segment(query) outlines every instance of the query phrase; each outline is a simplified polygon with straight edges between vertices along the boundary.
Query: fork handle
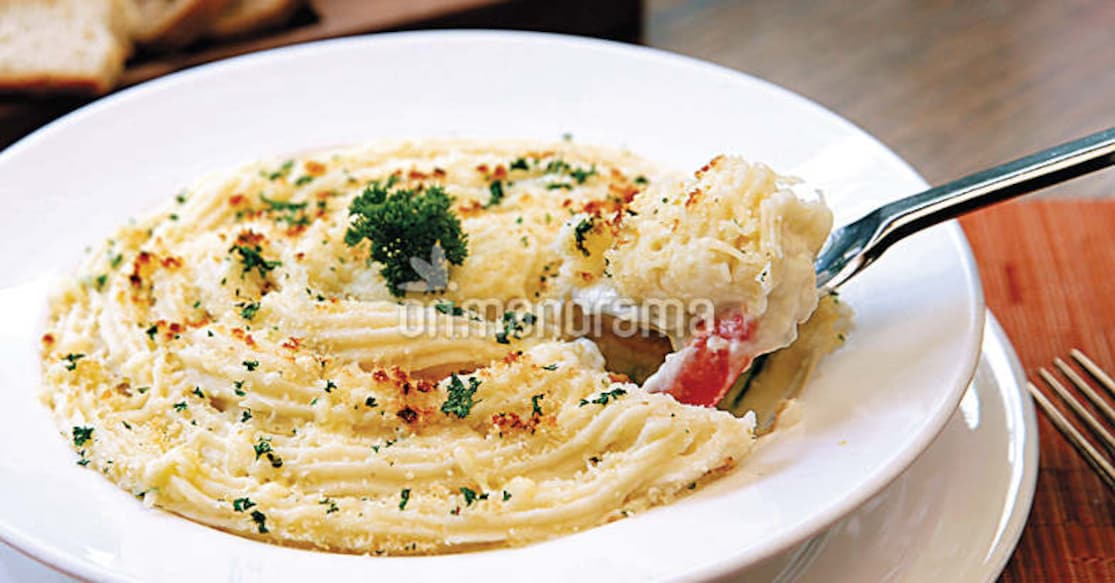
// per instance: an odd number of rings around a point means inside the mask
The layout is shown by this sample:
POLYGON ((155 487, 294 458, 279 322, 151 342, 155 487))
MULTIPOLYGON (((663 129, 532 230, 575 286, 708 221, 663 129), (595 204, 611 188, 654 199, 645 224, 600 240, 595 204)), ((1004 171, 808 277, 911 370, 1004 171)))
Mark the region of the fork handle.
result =
POLYGON ((845 271, 828 283, 828 288, 834 288, 874 260, 891 245, 911 234, 974 210, 1005 200, 1026 194, 1115 164, 1115 127, 988 169, 983 170, 885 205, 876 211, 879 226, 862 250, 862 260, 851 272, 845 271))
POLYGON ((988 169, 980 171, 883 206, 883 214, 889 217, 889 237, 896 241, 911 233, 994 203, 1026 194, 1115 164, 1115 127, 988 169))

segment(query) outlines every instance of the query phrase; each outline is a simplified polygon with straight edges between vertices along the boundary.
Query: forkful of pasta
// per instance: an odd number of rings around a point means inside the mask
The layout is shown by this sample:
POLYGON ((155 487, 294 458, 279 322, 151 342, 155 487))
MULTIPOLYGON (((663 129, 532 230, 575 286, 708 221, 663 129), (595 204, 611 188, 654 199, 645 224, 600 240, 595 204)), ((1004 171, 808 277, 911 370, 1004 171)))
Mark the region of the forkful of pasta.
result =
MULTIPOLYGON (((830 233, 832 217, 822 199, 806 200, 791 193, 791 182, 762 165, 750 165, 736 158, 718 157, 696 173, 694 180, 670 194, 638 197, 632 205, 636 214, 615 228, 593 230, 586 243, 602 250, 611 276, 574 291, 573 300, 587 312, 636 321, 663 334, 673 349, 642 384, 648 391, 669 393, 684 403, 756 412, 756 433, 770 432, 783 405, 795 396, 818 358, 843 341, 848 311, 839 307, 835 292, 899 240, 959 215, 1044 188, 1115 164, 1115 127, 976 173, 888 204, 830 233), (778 381, 763 383, 767 390, 751 391, 759 370, 778 371, 778 381), (792 343, 808 329, 819 332, 808 342, 792 343), (661 306, 664 298, 682 301, 682 305, 661 306), (793 351, 793 359, 780 355, 780 351, 793 351)), ((613 339, 599 341, 609 360, 661 357, 662 349, 621 350, 613 339)))

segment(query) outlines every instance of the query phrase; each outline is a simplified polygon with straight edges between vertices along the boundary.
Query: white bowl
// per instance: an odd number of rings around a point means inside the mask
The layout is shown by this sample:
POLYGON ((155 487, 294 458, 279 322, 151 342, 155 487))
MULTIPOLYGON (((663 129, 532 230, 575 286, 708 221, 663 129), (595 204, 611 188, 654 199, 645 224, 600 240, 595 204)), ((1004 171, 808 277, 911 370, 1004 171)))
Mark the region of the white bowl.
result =
POLYGON ((83 246, 100 240, 127 217, 151 207, 208 170, 273 155, 390 137, 452 136, 556 138, 569 131, 579 141, 622 146, 680 168, 696 168, 717 153, 737 153, 806 179, 826 192, 840 224, 926 184, 891 151, 848 122, 799 96, 734 71, 647 48, 563 36, 500 32, 419 32, 369 36, 285 48, 204 66, 127 90, 70 114, 0 153, 0 226, 5 250, 0 265, 0 539, 62 570, 93 579, 287 581, 321 579, 333 581, 483 579, 512 572, 536 580, 705 578, 726 575, 805 540, 861 504, 902 472, 943 428, 975 368, 985 312, 970 249, 956 224, 942 225, 901 243, 841 291, 856 312, 856 327, 847 344, 823 363, 803 395, 804 420, 768 438, 740 470, 679 502, 582 533, 522 548, 430 557, 372 558, 295 550, 245 540, 144 506, 95 473, 81 468, 36 399, 38 343, 50 279, 74 266, 83 246))

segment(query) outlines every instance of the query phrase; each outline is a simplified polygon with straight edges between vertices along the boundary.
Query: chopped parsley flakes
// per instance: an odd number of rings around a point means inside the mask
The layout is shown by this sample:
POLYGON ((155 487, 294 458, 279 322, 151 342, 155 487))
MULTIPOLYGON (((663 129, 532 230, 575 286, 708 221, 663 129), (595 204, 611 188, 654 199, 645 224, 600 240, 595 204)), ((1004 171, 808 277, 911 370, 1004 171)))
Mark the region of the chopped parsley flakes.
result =
POLYGON ((610 400, 614 400, 628 393, 623 388, 617 388, 610 391, 602 392, 592 399, 581 399, 579 406, 585 406, 589 404, 598 404, 603 406, 608 404, 610 400))
POLYGON ((580 168, 574 168, 569 171, 569 175, 579 184, 584 184, 587 179, 597 174, 595 165, 588 169, 580 168))
POLYGON ((398 506, 399 510, 404 510, 409 500, 411 491, 409 488, 401 489, 400 496, 400 501, 398 506))
POLYGON ((287 160, 282 164, 278 170, 265 174, 269 180, 274 181, 286 176, 293 167, 294 161, 292 160, 287 160))
MULTIPOLYGON (((264 210, 268 215, 273 216, 277 221, 286 223, 292 227, 296 227, 308 225, 310 220, 305 211, 308 204, 307 202, 296 203, 288 201, 282 201, 268 198, 261 193, 259 198, 268 208, 264 210)), ((295 184, 299 186, 306 183, 298 182, 307 177, 302 177, 295 184)))
POLYGON ((255 370, 259 367, 259 362, 254 360, 246 360, 241 363, 246 369, 246 370, 250 372, 255 370))
POLYGON ((441 412, 447 415, 451 414, 456 416, 460 419, 466 418, 469 414, 474 404, 473 397, 481 383, 479 379, 472 377, 469 378, 469 382, 467 387, 456 374, 452 374, 448 387, 447 399, 440 407, 441 412))
POLYGON ((484 206, 484 208, 489 208, 500 204, 505 196, 504 185, 503 181, 499 180, 495 180, 489 184, 489 190, 490 196, 488 201, 484 206))
POLYGON ((460 490, 464 498, 467 507, 472 505, 475 501, 488 499, 488 493, 478 493, 467 487, 461 487, 460 490))
POLYGON ((236 244, 230 248, 230 253, 234 252, 239 254, 243 266, 242 275, 245 275, 255 269, 261 277, 266 277, 267 273, 282 265, 281 261, 273 260, 267 260, 261 255, 262 249, 259 245, 252 246, 236 244))
POLYGON ((434 307, 440 313, 455 316, 464 316, 464 310, 460 307, 456 306, 453 301, 447 300, 441 300, 436 303, 434 307))
POLYGON ((590 252, 585 246, 585 241, 589 232, 591 232, 594 227, 594 221, 592 217, 588 217, 579 222, 574 229, 575 241, 576 248, 586 257, 590 256, 590 252))
POLYGON ((233 507, 234 511, 239 512, 243 512, 257 505, 253 501, 246 497, 238 498, 233 501, 233 507))
POLYGON ((260 308, 260 304, 257 302, 248 302, 246 303, 240 303, 236 305, 241 307, 240 316, 245 319, 251 321, 254 317, 260 308))
POLYGON ((546 165, 543 170, 545 174, 562 174, 570 170, 571 166, 563 160, 559 158, 556 158, 549 161, 546 165))
POLYGON ((520 317, 513 312, 508 311, 504 313, 501 319, 501 330, 495 334, 495 338, 498 343, 505 344, 510 344, 510 338, 521 339, 526 327, 535 323, 537 318, 534 314, 529 312, 525 313, 520 317))
POLYGON ((75 371, 77 366, 77 361, 85 357, 87 355, 80 353, 71 353, 62 357, 62 360, 65 361, 64 368, 69 371, 75 371))
POLYGON ((382 445, 372 445, 371 448, 375 453, 379 453, 381 448, 388 448, 395 444, 398 440, 398 438, 392 440, 388 440, 382 445))
POLYGON ((80 447, 90 440, 94 431, 94 427, 78 426, 74 426, 72 429, 72 434, 73 442, 76 447, 80 447))
POLYGON ((261 456, 265 456, 269 461, 273 467, 278 468, 283 465, 283 460, 274 451, 271 444, 271 439, 267 437, 260 437, 253 446, 255 454, 255 459, 259 460, 261 456))
POLYGON ((543 414, 542 410, 540 406, 540 401, 544 399, 544 394, 536 394, 531 397, 532 412, 532 416, 540 416, 543 414))
POLYGON ((258 532, 261 534, 265 534, 269 532, 268 528, 266 526, 266 517, 263 513, 258 510, 253 510, 250 515, 252 519, 258 527, 258 532))

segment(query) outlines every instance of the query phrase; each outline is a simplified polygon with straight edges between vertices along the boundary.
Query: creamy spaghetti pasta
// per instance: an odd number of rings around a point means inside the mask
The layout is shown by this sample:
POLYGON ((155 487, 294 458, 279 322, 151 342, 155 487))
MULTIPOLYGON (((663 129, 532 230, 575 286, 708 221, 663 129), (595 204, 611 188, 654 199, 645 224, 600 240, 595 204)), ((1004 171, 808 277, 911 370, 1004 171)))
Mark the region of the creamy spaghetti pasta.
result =
MULTIPOLYGON (((519 544, 592 527, 671 500, 726 471, 747 455, 753 444, 753 418, 681 403, 674 396, 649 391, 608 369, 596 343, 563 329, 563 318, 592 311, 592 288, 643 306, 653 299, 710 299, 712 310, 682 310, 684 320, 717 318, 726 304, 746 305, 760 328, 779 338, 761 351, 785 345, 816 305, 810 266, 830 221, 822 203, 796 199, 767 168, 721 157, 688 182, 626 152, 571 144, 431 140, 377 144, 252 165, 203 178, 155 213, 122 227, 82 263, 79 275, 57 292, 43 341, 44 399, 85 465, 151 504, 217 528, 271 542, 353 553, 416 554, 519 544), (429 214, 430 223, 398 235, 390 248, 366 233, 385 233, 414 218, 390 210, 393 199, 429 214), (435 234, 438 243, 416 257, 399 255, 435 234), (556 311, 530 311, 549 301, 556 311)), ((679 347, 702 333, 664 325, 654 312, 643 324, 657 326, 679 347)))

